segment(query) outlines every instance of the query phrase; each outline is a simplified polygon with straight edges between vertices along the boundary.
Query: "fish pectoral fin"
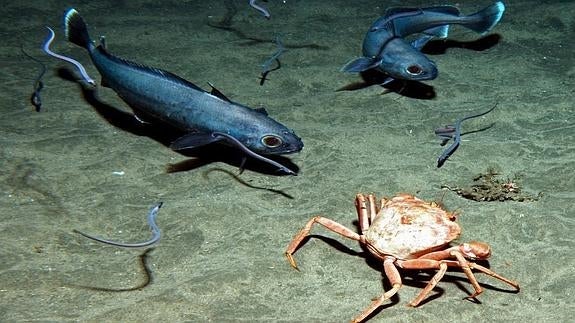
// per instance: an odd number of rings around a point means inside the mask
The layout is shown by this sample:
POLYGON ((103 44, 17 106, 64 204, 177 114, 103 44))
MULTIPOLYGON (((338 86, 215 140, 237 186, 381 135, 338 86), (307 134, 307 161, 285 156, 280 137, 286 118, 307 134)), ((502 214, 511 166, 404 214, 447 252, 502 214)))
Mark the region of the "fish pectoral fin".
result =
POLYGON ((380 83, 379 84, 379 85, 384 86, 394 81, 395 81, 395 79, 389 76, 387 77, 380 83))
POLYGON ((156 122, 157 120, 154 116, 134 106, 131 106, 133 111, 133 115, 134 117, 139 123, 144 124, 152 124, 156 122))
POLYGON ((364 57, 360 57, 350 61, 341 68, 341 72, 352 73, 357 73, 365 71, 376 67, 380 64, 381 60, 377 60, 373 58, 364 57))
POLYGON ((195 148, 207 145, 224 139, 219 136, 215 136, 210 133, 203 133, 199 132, 197 133, 190 133, 183 136, 175 140, 170 146, 171 149, 176 151, 179 150, 195 148))
POLYGON ((434 36, 426 35, 416 39, 411 42, 411 46, 420 51, 430 40, 434 38, 434 36))
POLYGON ((423 33, 430 36, 434 36, 439 38, 442 39, 447 38, 449 31, 449 25, 442 25, 444 26, 440 26, 432 28, 427 29, 422 32, 423 33))
POLYGON ((146 124, 150 124, 153 122, 146 121, 145 118, 143 118, 137 114, 135 112, 134 115, 133 115, 136 120, 141 124, 145 125, 146 124))
POLYGON ((210 94, 211 94, 223 100, 231 103, 232 101, 220 91, 211 83, 209 81, 208 83, 211 88, 210 94))

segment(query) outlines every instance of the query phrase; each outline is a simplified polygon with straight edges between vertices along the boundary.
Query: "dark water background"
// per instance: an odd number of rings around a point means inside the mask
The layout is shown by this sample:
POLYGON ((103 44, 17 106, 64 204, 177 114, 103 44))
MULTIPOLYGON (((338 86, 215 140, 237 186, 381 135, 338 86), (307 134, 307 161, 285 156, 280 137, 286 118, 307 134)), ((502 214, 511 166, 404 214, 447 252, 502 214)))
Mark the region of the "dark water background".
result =
MULTIPOLYGON (((296 255, 302 272, 292 270, 282 255, 291 238, 312 215, 323 214, 355 230, 354 194, 361 191, 387 197, 404 191, 428 200, 442 200, 448 209, 458 211, 463 233, 458 241, 481 240, 493 246, 490 268, 520 283, 522 290, 517 294, 484 274, 476 274, 485 291, 477 304, 463 299, 472 289, 462 273, 452 270, 419 309, 405 307, 427 282, 429 274, 403 271, 405 287, 372 320, 376 322, 486 322, 567 322, 573 317, 575 189, 574 47, 575 28, 574 1, 515 1, 507 3, 506 15, 490 35, 500 35, 499 41, 483 50, 438 44, 444 51, 429 54, 439 67, 439 77, 420 89, 435 96, 425 99, 388 92, 378 85, 351 91, 334 91, 362 79, 339 72, 341 66, 360 53, 362 37, 371 23, 389 6, 426 6, 442 2, 408 1, 268 1, 272 18, 268 22, 243 1, 48 1, 5 2, 1 4, 0 133, 0 316, 2 321, 265 321, 342 322, 353 318, 388 286, 379 266, 356 244, 317 227, 313 232, 325 239, 311 239, 296 255), (266 107, 271 116, 294 129, 306 144, 303 152, 288 156, 301 170, 298 177, 269 175, 251 167, 240 178, 258 190, 242 184, 229 175, 237 173, 237 158, 221 158, 184 172, 166 173, 167 166, 189 159, 146 135, 121 129, 117 113, 107 120, 83 94, 81 85, 67 77, 69 67, 44 55, 39 48, 47 33, 44 25, 54 26, 58 34, 52 49, 80 60, 95 79, 100 77, 83 50, 65 42, 61 25, 63 11, 72 5, 85 17, 94 38, 105 34, 109 50, 114 54, 173 72, 205 88, 210 81, 233 100, 254 107, 266 107), (535 202, 475 202, 441 189, 442 185, 464 186, 491 166, 504 178, 517 176, 526 194, 543 195, 535 202), (464 136, 462 146, 440 170, 435 167, 436 159, 443 149, 432 131, 469 113, 485 110, 497 102, 499 107, 489 115, 464 123, 467 131, 495 123, 489 130, 464 136), (164 235, 158 246, 149 252, 118 249, 93 243, 72 232, 76 229, 123 241, 137 241, 150 236, 144 218, 150 205, 163 200, 158 221, 164 235), (47 64, 42 112, 36 113, 28 100, 39 66, 21 54, 20 46, 47 64), (271 73, 264 86, 259 86, 260 65, 275 51, 274 36, 280 34, 289 51, 281 57, 282 68, 271 73), (151 283, 139 290, 145 280, 142 258, 154 277, 151 283)), ((100 106, 130 111, 111 89, 99 89, 100 106)), ((478 34, 454 26, 449 39, 464 42, 477 40, 478 34)), ((456 4, 467 14, 492 4, 488 1, 461 1, 456 4)))

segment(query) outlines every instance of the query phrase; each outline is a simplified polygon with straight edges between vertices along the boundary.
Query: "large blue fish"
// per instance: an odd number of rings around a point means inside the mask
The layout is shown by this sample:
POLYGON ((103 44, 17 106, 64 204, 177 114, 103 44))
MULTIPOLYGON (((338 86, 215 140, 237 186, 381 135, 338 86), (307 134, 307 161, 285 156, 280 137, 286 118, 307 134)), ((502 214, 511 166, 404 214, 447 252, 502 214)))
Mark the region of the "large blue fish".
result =
POLYGON ((388 75, 393 79, 416 80, 430 80, 436 78, 438 73, 436 65, 419 51, 430 40, 434 38, 446 38, 449 30, 449 25, 458 24, 482 34, 487 33, 499 22, 506 7, 502 2, 497 2, 492 5, 474 14, 468 15, 461 15, 458 9, 453 6, 439 6, 423 8, 391 8, 387 10, 385 15, 376 20, 371 26, 364 39, 362 48, 363 56, 352 60, 343 67, 342 71, 352 73, 362 72, 371 69, 376 69, 388 75), (410 43, 406 41, 405 37, 419 33, 424 34, 410 43))
POLYGON ((282 171, 295 175, 294 172, 258 154, 287 154, 300 151, 303 147, 301 139, 291 130, 268 116, 264 109, 253 109, 231 101, 213 87, 211 92, 207 92, 190 82, 170 72, 146 66, 120 58, 109 53, 103 44, 96 46, 90 37, 84 20, 75 9, 69 9, 65 15, 66 37, 73 43, 87 49, 94 64, 102 76, 102 85, 111 88, 133 109, 136 116, 141 120, 161 120, 187 133, 170 145, 175 150, 198 147, 217 141, 224 141, 233 146, 240 148, 249 155, 279 167, 282 171))

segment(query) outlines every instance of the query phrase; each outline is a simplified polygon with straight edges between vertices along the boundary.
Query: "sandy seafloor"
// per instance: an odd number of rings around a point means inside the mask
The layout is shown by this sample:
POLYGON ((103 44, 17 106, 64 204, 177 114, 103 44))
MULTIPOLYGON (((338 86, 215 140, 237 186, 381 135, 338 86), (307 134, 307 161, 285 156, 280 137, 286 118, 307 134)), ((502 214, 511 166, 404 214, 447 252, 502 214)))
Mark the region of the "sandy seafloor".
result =
MULTIPOLYGON (((360 53, 362 38, 369 25, 391 5, 427 6, 438 2, 412 1, 268 1, 272 17, 268 22, 243 1, 56 1, 3 2, 1 12, 0 137, 0 321, 39 321, 344 322, 354 317, 388 286, 379 265, 355 243, 318 227, 312 233, 337 240, 311 238, 295 255, 302 272, 291 269, 283 254, 288 242, 310 217, 321 213, 355 230, 354 195, 359 191, 388 197, 403 191, 428 200, 442 200, 448 209, 458 211, 463 233, 458 241, 479 240, 488 242, 494 250, 488 265, 495 271, 520 283, 520 293, 485 275, 476 274, 485 290, 476 303, 462 299, 473 289, 460 271, 451 271, 420 308, 406 307, 430 278, 429 274, 403 271, 405 287, 372 318, 373 322, 562 322, 573 320, 575 276, 575 176, 575 78, 573 1, 509 1, 504 18, 491 34, 501 39, 482 52, 447 43, 445 53, 429 54, 439 67, 439 77, 422 89, 436 93, 430 100, 388 92, 376 84, 353 91, 335 91, 363 79, 339 72, 340 66, 360 53), (46 35, 45 25, 58 27, 53 50, 80 59, 93 77, 100 79, 84 50, 65 42, 61 28, 62 12, 72 5, 85 17, 93 37, 105 34, 110 52, 145 64, 169 70, 207 89, 210 81, 233 100, 255 108, 266 107, 271 116, 294 129, 306 145, 300 153, 287 156, 299 169, 299 176, 276 176, 249 166, 239 178, 261 190, 242 185, 228 174, 237 174, 237 160, 221 158, 184 172, 166 173, 167 166, 188 159, 147 135, 124 130, 100 115, 83 96, 81 86, 58 71, 69 66, 43 55, 39 47, 46 35), (474 202, 441 189, 441 185, 465 185, 489 167, 495 167, 504 177, 518 174, 525 193, 543 196, 535 202, 474 202), (118 240, 137 241, 150 237, 144 216, 157 200, 165 202, 157 220, 164 234, 159 244, 144 257, 154 279, 145 287, 140 257, 145 250, 126 250, 94 243, 72 232, 77 229, 118 240), (495 123, 490 130, 466 135, 460 148, 441 169, 435 165, 442 148, 432 130, 464 115, 489 108, 498 101, 498 108, 488 116, 464 122, 464 131, 495 123), (39 65, 21 55, 20 46, 47 63, 42 112, 36 113, 28 100, 39 65), (270 80, 259 86, 260 64, 275 51, 274 35, 279 34, 289 49, 281 58, 282 68, 269 74, 270 80), (209 26, 218 24, 232 7, 238 8, 226 30, 209 26)), ((108 107, 130 111, 111 89, 99 89, 99 98, 108 107)), ((453 27, 450 40, 472 41, 481 37, 463 28, 453 27)), ((492 2, 459 1, 458 6, 467 14, 492 2)))

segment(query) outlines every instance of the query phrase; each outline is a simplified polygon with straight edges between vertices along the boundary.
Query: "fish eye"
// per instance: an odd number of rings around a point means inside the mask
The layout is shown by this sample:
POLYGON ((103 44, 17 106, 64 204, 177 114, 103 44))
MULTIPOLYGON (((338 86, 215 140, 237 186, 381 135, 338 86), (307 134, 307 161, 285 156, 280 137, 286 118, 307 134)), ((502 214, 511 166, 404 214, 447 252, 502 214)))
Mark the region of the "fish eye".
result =
POLYGON ((406 68, 406 70, 407 72, 412 75, 419 75, 423 73, 423 69, 420 66, 416 65, 411 65, 406 68))
POLYGON ((269 148, 275 148, 279 147, 283 143, 282 139, 274 135, 265 135, 267 136, 263 136, 261 140, 262 144, 269 148))

